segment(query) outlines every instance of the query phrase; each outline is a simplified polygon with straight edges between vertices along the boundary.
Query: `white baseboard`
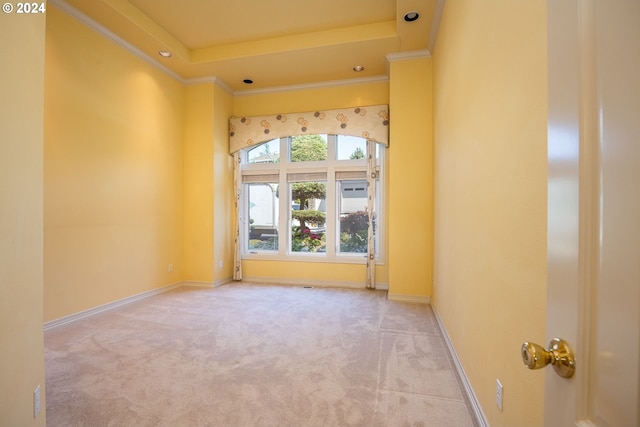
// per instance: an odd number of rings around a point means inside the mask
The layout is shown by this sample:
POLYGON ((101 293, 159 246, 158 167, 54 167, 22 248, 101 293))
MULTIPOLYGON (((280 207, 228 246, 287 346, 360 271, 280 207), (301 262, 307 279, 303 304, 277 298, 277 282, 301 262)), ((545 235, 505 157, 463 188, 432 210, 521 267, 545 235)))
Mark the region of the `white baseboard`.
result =
POLYGON ((489 424, 483 412, 477 397, 463 368, 460 360, 439 315, 432 305, 432 309, 435 315, 439 327, 454 364, 462 383, 473 413, 477 422, 480 427, 489 427, 489 424))
POLYGON ((117 308, 131 303, 137 301, 183 286, 184 282, 178 282, 176 283, 148 291, 102 305, 83 311, 54 320, 50 321, 44 323, 44 332, 66 324, 95 315, 99 313, 117 308))
MULTIPOLYGON (((43 328, 46 331, 113 309, 183 286, 210 288, 215 288, 229 283, 234 280, 230 277, 211 282, 187 281, 183 281, 148 291, 102 305, 83 311, 44 323, 43 328)), ((251 283, 277 284, 296 285, 308 285, 322 287, 365 288, 364 283, 344 282, 335 282, 311 280, 285 279, 249 277, 242 280, 251 283)), ((378 284, 378 289, 384 290, 389 288, 387 284, 378 284)))
MULTIPOLYGON (((327 287, 337 288, 360 289, 365 289, 366 287, 365 282, 334 281, 311 279, 278 278, 271 277, 243 276, 242 282, 260 284, 286 285, 291 286, 304 286, 327 287)), ((376 290, 388 290, 388 284, 384 283, 376 283, 376 290)))
POLYGON ((220 286, 224 285, 232 281, 231 277, 223 279, 221 279, 214 282, 187 281, 180 282, 182 286, 198 287, 211 288, 216 288, 220 286))
POLYGON ((194 281, 182 281, 182 286, 194 287, 207 288, 211 288, 215 287, 214 283, 210 282, 194 281))
POLYGON ((213 283, 213 287, 216 288, 220 286, 222 286, 233 281, 233 279, 232 277, 228 277, 228 278, 221 279, 216 281, 213 283))
POLYGON ((423 296, 413 295, 399 294, 388 292, 388 299, 392 301, 401 302, 417 303, 424 304, 430 304, 431 300, 430 296, 423 296))

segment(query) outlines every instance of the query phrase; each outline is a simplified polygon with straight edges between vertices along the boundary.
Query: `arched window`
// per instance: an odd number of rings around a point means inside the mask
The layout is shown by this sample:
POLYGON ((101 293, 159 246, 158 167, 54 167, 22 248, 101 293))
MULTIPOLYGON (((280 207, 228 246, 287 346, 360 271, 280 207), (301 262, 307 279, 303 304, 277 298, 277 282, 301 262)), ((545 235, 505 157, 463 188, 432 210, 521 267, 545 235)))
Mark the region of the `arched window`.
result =
POLYGON ((381 256, 383 232, 376 232, 382 222, 384 191, 378 183, 384 183, 384 147, 388 146, 389 111, 386 105, 267 116, 231 118, 229 123, 230 151, 234 156, 235 209, 237 216, 235 235, 234 280, 242 280, 242 259, 258 258, 277 259, 296 257, 307 260, 337 262, 367 263, 367 287, 375 288, 375 263, 381 256))
MULTIPOLYGON (((368 141, 364 138, 342 135, 313 134, 279 138, 241 150, 240 161, 242 192, 239 213, 242 259, 288 259, 292 256, 318 261, 365 263, 368 252, 368 231, 369 221, 367 163, 368 141)), ((374 244, 373 253, 380 260, 383 234, 378 232, 382 210, 383 188, 377 184, 374 205, 373 227, 374 231, 374 244)), ((383 172, 383 150, 376 144, 373 153, 378 183, 383 172)))

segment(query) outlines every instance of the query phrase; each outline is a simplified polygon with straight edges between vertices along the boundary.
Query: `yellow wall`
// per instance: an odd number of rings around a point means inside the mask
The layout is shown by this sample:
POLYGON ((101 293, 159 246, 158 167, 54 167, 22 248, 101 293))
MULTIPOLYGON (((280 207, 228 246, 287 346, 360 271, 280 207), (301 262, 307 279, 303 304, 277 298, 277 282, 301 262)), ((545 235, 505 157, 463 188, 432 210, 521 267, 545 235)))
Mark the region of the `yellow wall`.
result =
POLYGON ((433 245, 433 147, 432 102, 432 59, 427 57, 407 60, 393 60, 390 65, 390 112, 389 207, 388 215, 390 220, 388 232, 389 248, 389 298, 417 297, 426 298, 431 296, 433 245))
POLYGON ((47 10, 46 47, 44 181, 44 242, 45 322, 143 292, 181 281, 183 276, 183 143, 184 89, 182 84, 50 5, 47 10), (169 272, 169 264, 173 264, 173 272, 169 272))
POLYGON ((229 155, 228 140, 228 121, 233 103, 232 95, 213 83, 186 86, 186 92, 184 156, 184 255, 185 272, 184 277, 186 281, 206 285, 220 284, 231 279, 233 272, 233 226, 234 222, 233 193, 233 158, 229 155))
POLYGON ((236 117, 275 114, 281 112, 303 112, 328 109, 347 108, 360 105, 368 105, 387 104, 389 100, 389 82, 379 82, 377 83, 369 83, 296 90, 280 92, 271 92, 251 94, 241 94, 234 96, 233 113, 236 117))
MULTIPOLYGON (((43 74, 44 16, 4 16, 0 30, 3 54, 17 59, 0 68, 3 92, 2 137, 2 181, 20 185, 2 186, 3 208, 0 224, 0 329, 3 352, 0 424, 17 425, 44 425, 44 413, 35 421, 32 417, 32 391, 38 383, 44 388, 42 323, 182 280, 218 283, 231 277, 232 176, 227 147, 227 116, 257 115, 389 103, 391 110, 391 146, 388 151, 386 263, 377 267, 378 282, 389 283, 391 295, 429 297, 435 268, 434 302, 492 426, 541 425, 543 374, 522 369, 518 349, 523 340, 544 336, 546 236, 546 63, 544 3, 491 1, 480 4, 447 2, 435 58, 391 61, 389 82, 234 96, 212 83, 186 87, 49 5, 46 20, 46 70, 43 74), (496 377, 505 385, 505 409, 501 414, 493 404, 496 377), (435 263, 432 267, 432 237, 434 140, 435 144, 435 263), (44 96, 44 128, 41 123, 44 96)), ((245 261, 246 276, 349 282, 364 282, 364 265, 245 261)))
MULTIPOLYGON (((385 82, 376 82, 332 87, 328 87, 282 92, 270 92, 235 96, 233 103, 233 115, 238 117, 246 116, 276 114, 282 112, 302 112, 329 109, 346 108, 359 105, 389 104, 389 84, 385 82)), ((349 285, 364 284, 366 279, 366 265, 317 263, 309 262, 272 262, 253 260, 243 260, 243 276, 249 279, 299 279, 338 284, 349 285)), ((376 282, 381 283, 388 283, 388 263, 376 266, 376 282)))
POLYGON ((43 220, 42 181, 45 22, 44 15, 3 14, 0 18, 0 53, 4 59, 0 72, 0 312, 0 426, 45 426, 45 382, 43 358, 43 254, 43 220), (34 419, 33 406, 33 392, 39 384, 41 388, 41 413, 34 419))
MULTIPOLYGON (((366 279, 366 269, 363 265, 345 264, 330 264, 329 268, 326 263, 300 262, 296 261, 286 262, 288 261, 245 260, 243 263, 243 275, 252 279, 264 279, 265 282, 274 281, 274 279, 285 279, 286 282, 293 281, 301 283, 314 283, 320 285, 324 283, 330 285, 351 287, 359 284, 364 287, 366 279)), ((376 282, 385 283, 380 277, 376 277, 376 282)), ((376 271, 376 275, 383 269, 379 266, 376 271)))
POLYGON ((213 262, 213 219, 213 195, 213 153, 214 127, 213 123, 214 111, 214 83, 186 86, 185 140, 184 145, 184 253, 184 278, 188 281, 212 284, 214 271, 213 262))
POLYGON ((214 224, 214 283, 219 284, 231 279, 233 275, 233 257, 234 249, 233 244, 235 228, 234 197, 233 157, 229 155, 229 135, 228 124, 229 118, 232 114, 233 102, 233 96, 220 87, 216 85, 214 89, 214 117, 213 121, 214 127, 213 158, 214 206, 213 218, 214 224))
POLYGON ((544 340, 546 316, 546 126, 547 115, 546 2, 510 2, 493 0, 480 2, 447 2, 434 55, 435 191, 435 272, 434 305, 443 321, 491 426, 542 426, 544 373, 527 371, 522 364, 519 351, 524 340, 544 340), (504 385, 504 410, 500 412, 495 403, 496 378, 504 385))

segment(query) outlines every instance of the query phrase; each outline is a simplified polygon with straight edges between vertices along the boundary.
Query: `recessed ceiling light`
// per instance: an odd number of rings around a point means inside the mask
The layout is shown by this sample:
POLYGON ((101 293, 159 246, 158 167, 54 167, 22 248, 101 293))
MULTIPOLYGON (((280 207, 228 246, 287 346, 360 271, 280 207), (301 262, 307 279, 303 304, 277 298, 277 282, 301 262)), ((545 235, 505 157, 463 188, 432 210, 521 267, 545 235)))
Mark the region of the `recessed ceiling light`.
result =
POLYGON ((407 12, 404 16, 404 21, 409 22, 413 22, 419 19, 420 15, 417 11, 410 11, 412 12, 407 12))
POLYGON ((364 71, 364 67, 361 65, 357 65, 353 67, 353 71, 357 72, 361 72, 364 71))
POLYGON ((245 79, 244 78, 243 83, 248 84, 252 84, 254 83, 252 79, 245 79))
POLYGON ((172 53, 168 51, 162 50, 161 50, 157 53, 161 56, 165 58, 170 58, 172 55, 172 53))

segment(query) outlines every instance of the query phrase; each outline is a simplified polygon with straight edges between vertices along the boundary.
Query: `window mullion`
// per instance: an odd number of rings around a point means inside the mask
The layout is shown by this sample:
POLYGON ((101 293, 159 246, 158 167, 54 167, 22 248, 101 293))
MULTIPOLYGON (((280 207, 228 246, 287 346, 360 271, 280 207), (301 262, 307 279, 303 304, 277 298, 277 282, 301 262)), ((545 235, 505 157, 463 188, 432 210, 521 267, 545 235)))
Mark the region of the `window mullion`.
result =
POLYGON ((326 230, 325 235, 327 257, 334 257, 336 254, 336 233, 335 233, 337 222, 336 223, 337 210, 335 184, 335 171, 334 162, 330 160, 327 170, 326 193, 326 230))
POLYGON ((290 243, 291 236, 290 223, 290 214, 291 206, 290 193, 287 181, 287 170, 290 164, 290 147, 291 137, 285 137, 280 139, 280 151, 281 153, 279 185, 279 208, 280 214, 279 219, 280 233, 281 233, 279 242, 278 253, 280 257, 286 257, 290 243))
POLYGON ((336 254, 336 242, 337 210, 335 182, 335 170, 337 154, 337 135, 328 135, 327 140, 328 144, 327 159, 326 203, 326 229, 325 236, 327 256, 333 258, 336 254))
MULTIPOLYGON (((358 240, 350 240, 347 247, 351 248, 355 245, 356 250, 347 249, 341 253, 341 214, 344 201, 341 197, 347 197, 349 201, 347 211, 353 210, 355 189, 348 188, 343 195, 341 185, 350 185, 349 181, 358 181, 366 178, 366 159, 350 159, 339 136, 327 134, 327 159, 322 161, 291 161, 291 137, 280 138, 279 142, 280 158, 279 162, 262 164, 258 161, 248 164, 248 152, 243 151, 242 177, 243 187, 241 204, 239 213, 243 237, 241 240, 242 254, 250 254, 248 258, 265 259, 271 257, 282 260, 291 259, 291 255, 296 255, 297 261, 309 260, 318 261, 323 259, 335 262, 361 263, 361 254, 357 248, 358 240), (304 249, 313 247, 305 242, 302 250, 298 250, 297 239, 295 252, 292 252, 292 225, 298 221, 292 221, 292 197, 291 186, 292 182, 308 182, 324 181, 326 185, 324 204, 326 211, 324 238, 325 242, 324 253, 306 254, 304 249), (249 185, 258 188, 260 184, 269 182, 278 185, 277 209, 278 247, 270 252, 265 248, 260 248, 256 251, 252 250, 254 243, 250 243, 250 237, 254 234, 249 224, 250 208, 249 185)), ((375 196, 375 209, 377 213, 376 252, 376 261, 384 261, 384 180, 384 153, 380 152, 377 158, 380 175, 375 196)), ((321 234, 323 230, 315 231, 311 226, 311 233, 321 234)), ((268 235, 263 233, 255 239, 266 240, 261 237, 268 235)), ((261 193, 257 193, 256 200, 260 200, 261 193)), ((314 208, 309 209, 320 209, 319 205, 314 208)), ((272 146, 272 153, 276 149, 272 146)))
POLYGON ((284 164, 289 163, 290 159, 290 142, 291 138, 289 137, 282 137, 284 138, 280 138, 280 165, 284 164))
POLYGON ((286 169, 282 166, 288 163, 288 152, 285 150, 287 160, 283 163, 281 162, 279 178, 279 229, 280 231, 278 251, 279 256, 284 257, 287 253, 287 248, 289 244, 290 234, 290 216, 291 204, 286 173, 286 169))
POLYGON ((328 136, 327 134, 327 159, 330 163, 336 159, 337 148, 336 140, 337 142, 337 137, 338 136, 329 134, 328 136))

